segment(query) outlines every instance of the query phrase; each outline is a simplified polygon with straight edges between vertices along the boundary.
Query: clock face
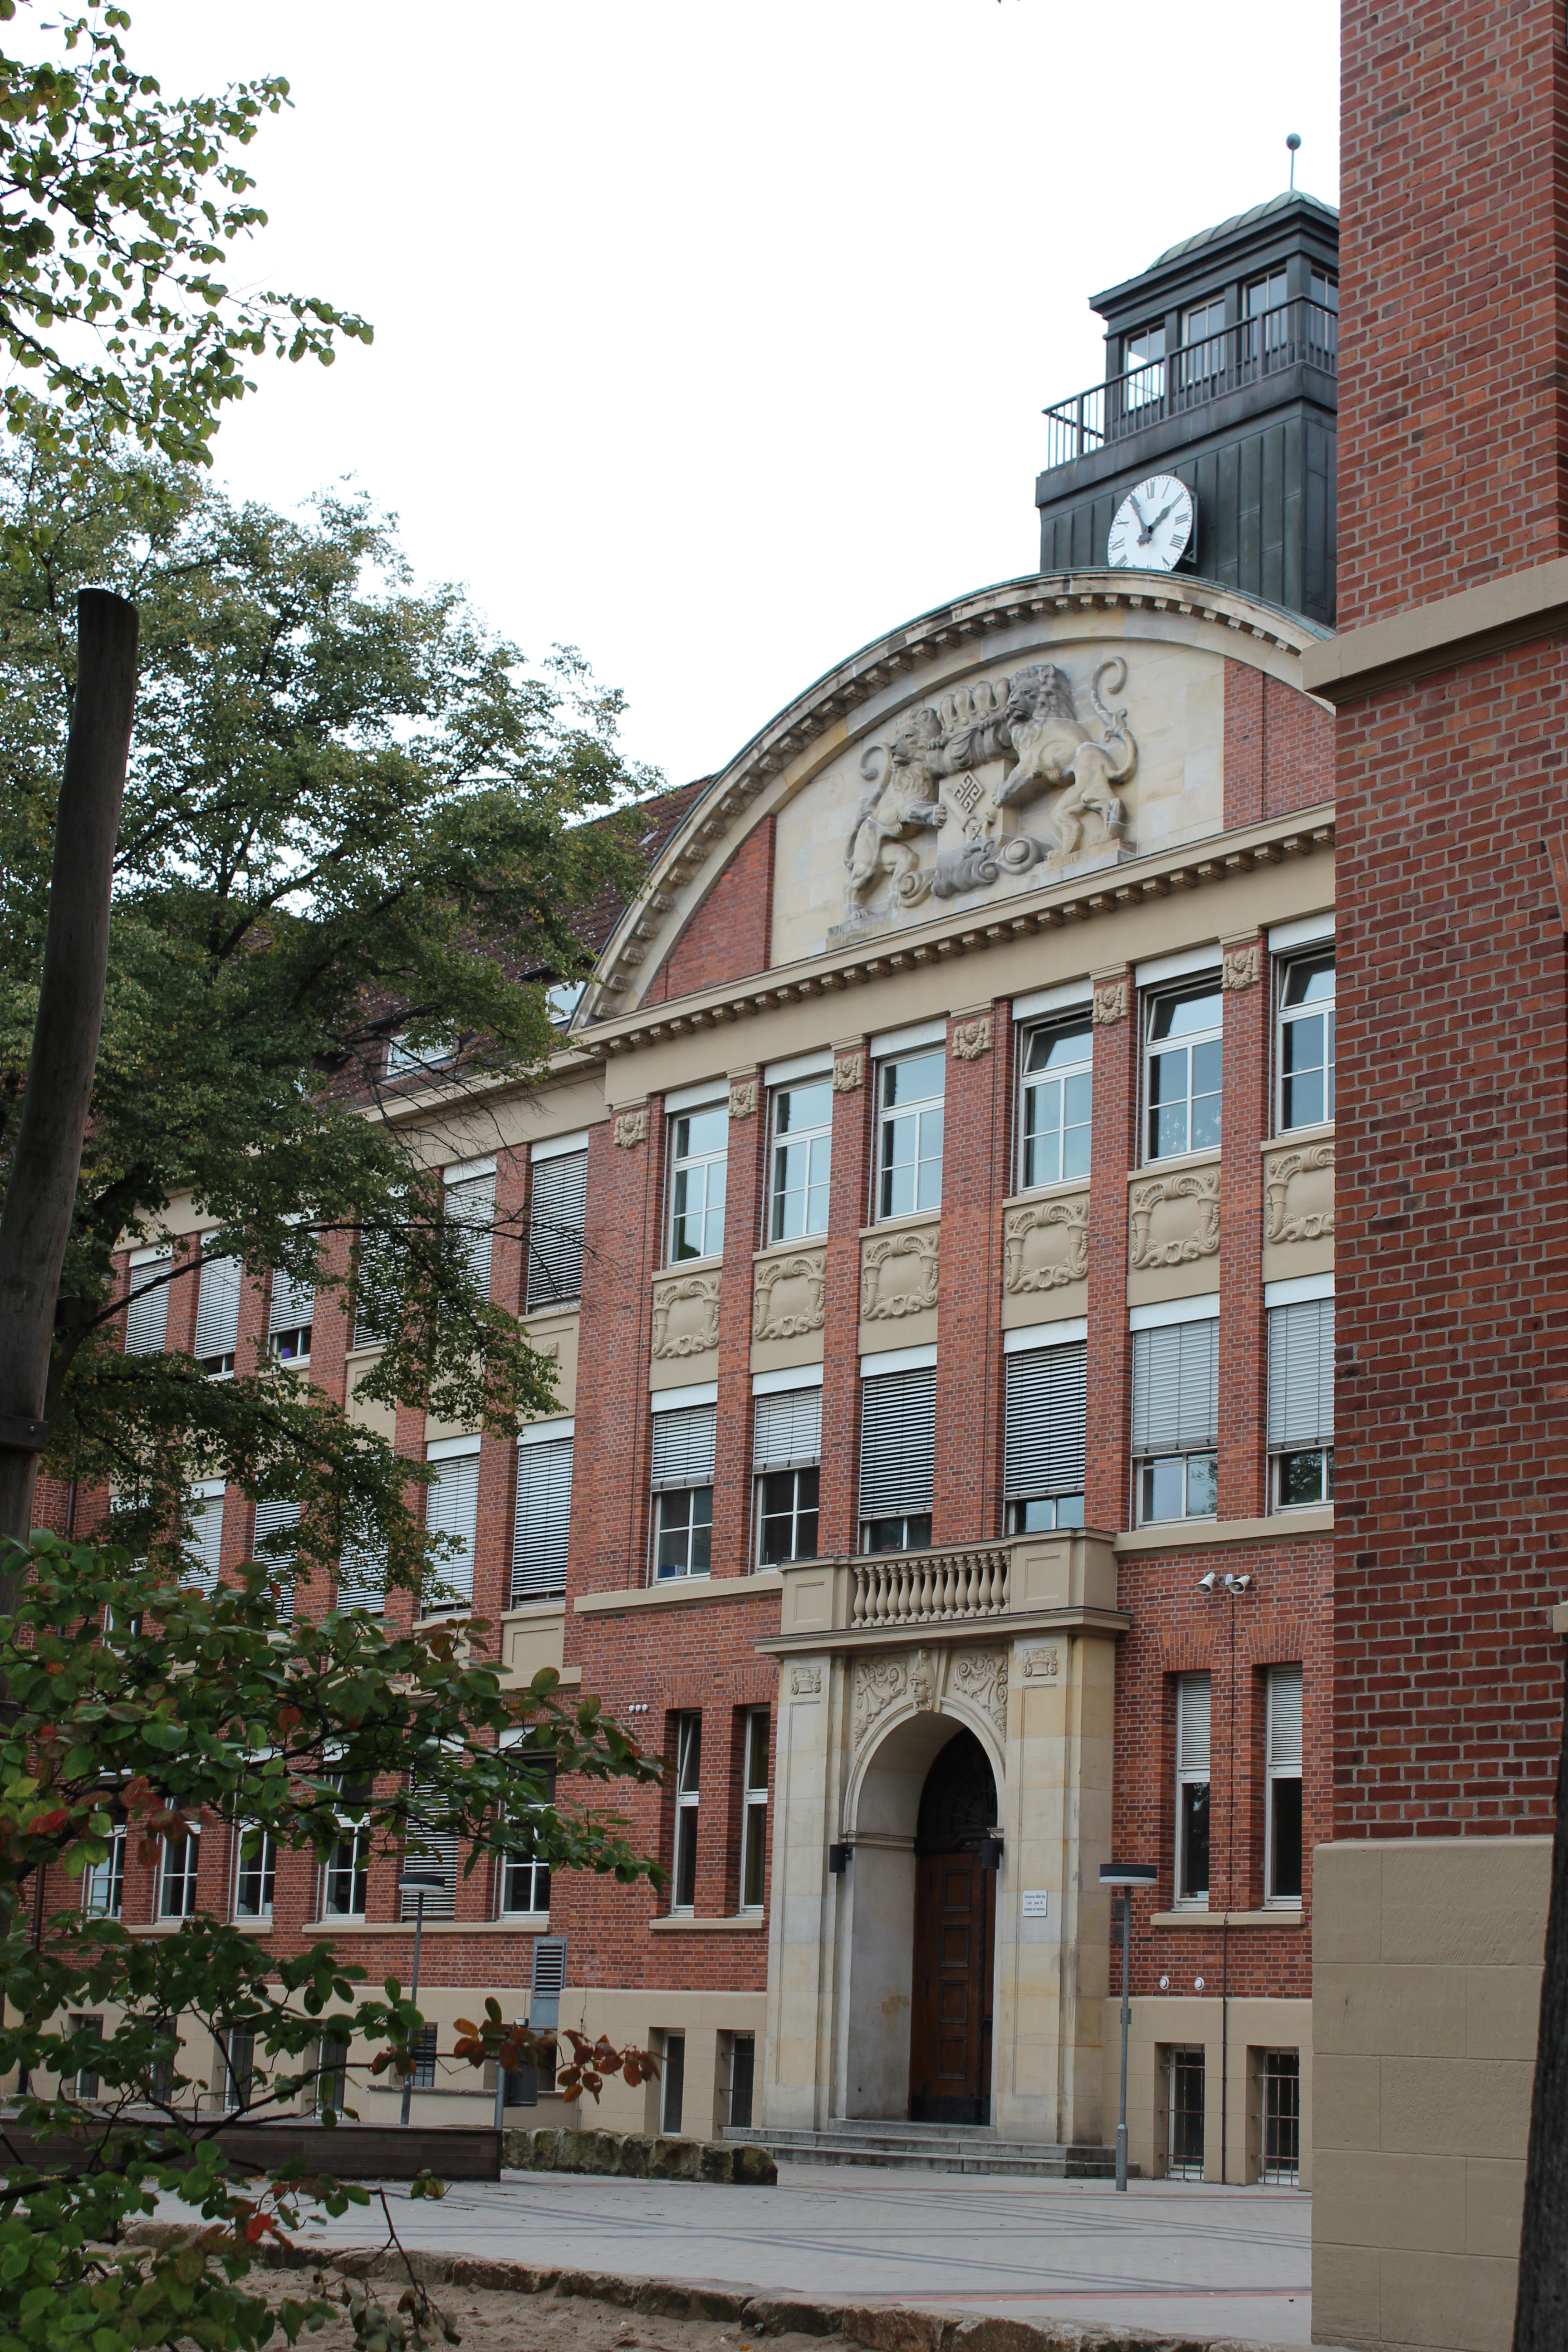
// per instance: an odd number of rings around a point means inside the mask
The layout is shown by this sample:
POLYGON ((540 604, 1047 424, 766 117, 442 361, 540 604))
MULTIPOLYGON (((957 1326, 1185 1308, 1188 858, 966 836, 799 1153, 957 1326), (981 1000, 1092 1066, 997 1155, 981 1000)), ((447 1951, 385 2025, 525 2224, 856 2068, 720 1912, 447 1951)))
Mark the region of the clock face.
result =
POLYGON ((1158 474, 1145 478, 1120 503, 1110 530, 1108 553, 1111 567, 1168 572, 1175 566, 1189 545, 1195 520, 1195 504, 1191 491, 1175 476, 1158 474))

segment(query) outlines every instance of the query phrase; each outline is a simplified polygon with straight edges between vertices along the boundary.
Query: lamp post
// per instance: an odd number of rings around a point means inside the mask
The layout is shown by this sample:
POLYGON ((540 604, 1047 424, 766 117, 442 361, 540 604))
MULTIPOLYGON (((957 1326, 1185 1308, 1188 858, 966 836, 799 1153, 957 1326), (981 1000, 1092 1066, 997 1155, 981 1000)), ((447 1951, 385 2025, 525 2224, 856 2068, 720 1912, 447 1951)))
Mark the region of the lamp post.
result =
POLYGON ((1122 1890, 1122 1974, 1121 2023, 1121 2070, 1120 2109, 1116 2147, 1116 2190, 1124 2193, 1127 2188, 1127 2095, 1130 2012, 1131 1895, 1135 1886, 1153 1886, 1157 1881, 1157 1867, 1152 1864, 1113 1862, 1100 1865, 1100 1885, 1122 1890))
MULTIPOLYGON (((443 1874, 435 1868, 416 1866, 405 1868, 397 1884, 399 1894, 414 1894, 416 1898, 416 1930, 414 1945, 410 2000, 416 2005, 418 1990, 424 1903, 427 1894, 443 1890, 446 1884, 443 1874)), ((410 2120, 414 2069, 412 2065, 404 2078, 400 2121, 401 2126, 408 2126, 410 2120)))

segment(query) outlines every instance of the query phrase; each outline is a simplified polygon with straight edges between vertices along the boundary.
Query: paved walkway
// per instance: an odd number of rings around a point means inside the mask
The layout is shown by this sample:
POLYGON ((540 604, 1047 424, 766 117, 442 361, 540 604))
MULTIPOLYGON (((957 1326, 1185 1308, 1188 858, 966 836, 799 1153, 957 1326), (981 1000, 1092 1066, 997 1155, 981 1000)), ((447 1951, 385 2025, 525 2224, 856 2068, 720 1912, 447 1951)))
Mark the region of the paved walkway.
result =
MULTIPOLYGON (((449 2253, 480 2253, 540 2263, 713 2282, 769 2291, 1099 2321, 1164 2331, 1248 2336, 1286 2347, 1310 2344, 1310 2199, 1297 2191, 1135 2182, 1123 2197, 1105 2183, 1010 2182, 985 2176, 921 2176, 874 2168, 787 2165, 775 2189, 670 2184, 517 2173, 494 2185, 455 2184, 442 2202, 409 2201, 403 2189, 388 2191, 404 2242, 449 2253)), ((364 2243, 374 2236, 371 2215, 359 2211, 300 2232, 320 2243, 364 2243)))

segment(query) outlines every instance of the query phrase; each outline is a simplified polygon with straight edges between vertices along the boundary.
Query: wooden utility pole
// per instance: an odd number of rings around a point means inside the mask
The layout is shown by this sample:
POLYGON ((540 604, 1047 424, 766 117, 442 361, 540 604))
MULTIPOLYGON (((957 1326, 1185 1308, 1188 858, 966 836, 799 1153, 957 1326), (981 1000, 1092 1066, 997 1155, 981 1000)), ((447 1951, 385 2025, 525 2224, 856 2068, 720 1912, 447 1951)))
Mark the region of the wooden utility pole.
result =
MULTIPOLYGON (((86 590, 78 594, 78 677, 57 819, 50 898, 38 1008, 14 1159, 0 1222, 0 1537, 27 1540, 38 1453, 47 1438, 44 1416, 58 1285, 71 1223, 100 1041, 106 982, 112 865, 132 736, 139 619, 134 604, 107 591, 86 590)), ((0 1607, 9 1596, 11 1579, 0 1571, 0 1607)))

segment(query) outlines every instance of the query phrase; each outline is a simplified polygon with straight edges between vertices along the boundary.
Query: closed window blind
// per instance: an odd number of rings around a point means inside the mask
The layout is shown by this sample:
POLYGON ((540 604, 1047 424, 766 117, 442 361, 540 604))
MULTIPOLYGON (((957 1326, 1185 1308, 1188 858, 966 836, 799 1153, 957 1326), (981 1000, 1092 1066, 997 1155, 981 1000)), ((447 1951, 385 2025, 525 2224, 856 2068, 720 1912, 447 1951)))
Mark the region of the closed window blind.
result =
POLYGON ((1271 1668, 1268 1677, 1268 1765, 1269 1769, 1299 1769, 1302 1763, 1302 1669, 1298 1664, 1271 1668))
POLYGON ((269 1335, 309 1327, 313 1320, 314 1285, 295 1282, 284 1270, 275 1270, 272 1276, 268 1325, 269 1335))
MULTIPOLYGON (((264 1539, 298 1528, 301 1509, 299 1501, 266 1498, 257 1504, 252 1549, 253 1556, 264 1564, 283 1570, 293 1569, 297 1556, 297 1544, 291 1541, 275 1550, 263 1550, 264 1539)), ((294 1601, 293 1579, 288 1577, 279 1587, 279 1616, 286 1622, 292 1618, 294 1601)))
POLYGON ((198 1360, 233 1355, 237 1347, 242 1271, 240 1259, 232 1256, 205 1259, 200 1276, 194 1352, 198 1360))
POLYGON ((217 1586, 221 1556, 225 1490, 221 1482, 211 1482, 195 1490, 188 1507, 192 1533, 184 1547, 186 1571, 181 1580, 210 1597, 217 1586))
POLYGON ((934 1475, 935 1411, 935 1366, 864 1378, 862 1381, 859 1509, 862 1519, 928 1512, 931 1507, 934 1475))
POLYGON ((1005 1359, 1005 1496, 1007 1499, 1081 1494, 1084 1488, 1087 1380, 1087 1343, 1078 1342, 1019 1352, 1005 1359))
POLYGON ((1135 1455, 1209 1451, 1217 1444, 1217 1318, 1133 1332, 1132 1451, 1135 1455))
POLYGON ((531 1174, 526 1301, 527 1310, 581 1297, 585 1213, 587 1154, 585 1150, 534 1164, 531 1174))
POLYGON ((162 1352, 165 1347, 169 1293, 167 1283, 159 1278, 167 1275, 172 1263, 171 1252, 132 1265, 129 1278, 131 1297, 127 1314, 126 1354, 162 1352), (156 1282, 157 1287, 144 1287, 156 1282))
POLYGON ((478 1453, 440 1461, 434 1479, 426 1489, 426 1531, 453 1538, 459 1548, 456 1553, 448 1552, 434 1565, 434 1577, 462 1600, 472 1599, 479 1464, 478 1453))
POLYGON ((495 1176, 493 1171, 445 1184, 445 1215, 457 1231, 471 1279, 486 1301, 489 1297, 495 1199, 495 1176))
POLYGON ((574 1441, 569 1438, 522 1444, 518 1449, 518 1470, 510 1598, 513 1602, 565 1591, 573 1468, 574 1441))
POLYGON ((818 1386, 757 1397, 754 1402, 753 1465, 758 1471, 784 1470, 816 1465, 821 1455, 822 1391, 818 1386))
POLYGON ((1268 1443, 1270 1449, 1282 1451, 1329 1444, 1333 1439, 1333 1299, 1296 1302, 1268 1310, 1268 1443))
POLYGON ((1211 1680, 1206 1673, 1182 1675, 1178 1684, 1178 1727, 1177 1759, 1179 1775, 1204 1777, 1209 1769, 1210 1753, 1211 1680))
MULTIPOLYGON (((459 1842, 457 1836, 427 1828, 416 1815, 411 1817, 405 1865, 416 1870, 439 1872, 442 1886, 425 1891, 423 1915, 426 1920, 454 1916, 459 1858, 459 1842)), ((419 1900, 417 1891, 400 1891, 401 1916, 406 1920, 416 1917, 419 1900)))
POLYGON ((357 1609, 377 1615, 384 1613, 386 1566, 385 1549, 378 1545, 346 1545, 340 1561, 336 1605, 341 1612, 357 1609))
POLYGON ((716 1435, 716 1407, 710 1404, 654 1414, 651 1481, 655 1490, 710 1485, 714 1475, 716 1435))

